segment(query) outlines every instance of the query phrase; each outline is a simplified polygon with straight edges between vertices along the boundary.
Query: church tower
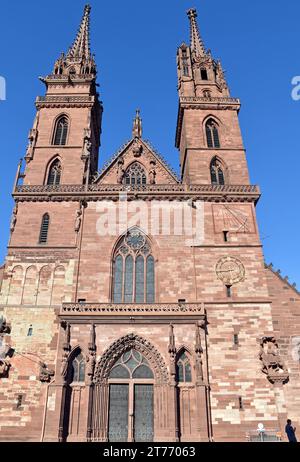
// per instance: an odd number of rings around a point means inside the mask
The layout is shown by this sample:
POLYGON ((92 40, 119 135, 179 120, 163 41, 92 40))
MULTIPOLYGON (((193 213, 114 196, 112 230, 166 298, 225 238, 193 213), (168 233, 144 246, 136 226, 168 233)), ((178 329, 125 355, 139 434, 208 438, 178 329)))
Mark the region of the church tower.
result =
POLYGON ((63 184, 85 184, 96 173, 98 166, 98 154, 100 142, 102 108, 97 91, 96 77, 97 73, 95 61, 90 49, 89 26, 91 8, 87 4, 76 38, 66 54, 62 53, 55 63, 52 73, 40 80, 45 84, 46 94, 36 99, 37 114, 33 126, 29 134, 29 144, 25 158, 26 162, 24 185, 52 185, 59 182, 63 184))
POLYGON ((163 157, 144 137, 140 109, 136 112, 131 137, 97 173, 103 108, 97 91, 95 59, 90 50, 89 25, 91 8, 87 4, 75 41, 66 54, 62 53, 55 63, 52 73, 42 79, 47 92, 36 99, 36 115, 25 157, 25 170, 19 165, 13 192, 15 203, 10 228, 11 233, 6 260, 0 272, 0 441, 82 442, 174 442, 243 441, 257 438, 257 424, 264 423, 269 438, 283 437, 287 416, 300 426, 298 346, 300 297, 296 288, 265 264, 256 218, 256 206, 260 198, 259 186, 250 184, 248 170, 238 117, 241 102, 231 96, 221 64, 205 48, 196 22, 197 14, 194 8, 188 11, 191 41, 179 47, 177 57, 179 104, 176 145, 180 152, 181 178, 174 172, 163 157))
POLYGON ((180 46, 177 53, 179 108, 176 136, 176 146, 180 151, 181 176, 183 181, 188 184, 211 184, 211 179, 217 184, 225 182, 235 185, 249 185, 249 177, 245 154, 238 118, 240 107, 240 100, 231 96, 221 63, 213 58, 211 52, 206 50, 196 21, 197 14, 195 9, 189 9, 188 14, 190 25, 190 45, 188 46, 184 43, 180 46))

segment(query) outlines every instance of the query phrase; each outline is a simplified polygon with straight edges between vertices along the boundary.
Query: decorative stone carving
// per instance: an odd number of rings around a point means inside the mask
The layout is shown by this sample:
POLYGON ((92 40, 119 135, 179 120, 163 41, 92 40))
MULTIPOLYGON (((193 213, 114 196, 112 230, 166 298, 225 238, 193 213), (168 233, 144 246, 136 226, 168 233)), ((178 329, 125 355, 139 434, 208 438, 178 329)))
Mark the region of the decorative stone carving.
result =
POLYGON ((150 162, 151 168, 149 171, 149 181, 151 185, 154 185, 156 182, 156 171, 155 167, 156 163, 154 160, 150 162))
POLYGON ((26 163, 29 163, 33 158, 33 153, 35 146, 35 144, 37 139, 37 135, 38 133, 36 129, 31 129, 29 132, 28 139, 29 143, 27 148, 25 157, 26 163))
POLYGON ((81 228, 82 218, 82 208, 80 207, 76 212, 75 227, 75 229, 74 227, 76 233, 80 233, 79 232, 81 228))
POLYGON ((141 144, 137 143, 135 143, 133 147, 133 155, 136 159, 137 158, 141 157, 143 150, 143 146, 141 144))
POLYGON ((153 370, 154 370, 157 383, 163 384, 161 383, 167 384, 169 379, 168 372, 164 360, 161 355, 152 344, 143 338, 133 333, 131 333, 119 339, 111 345, 109 349, 105 351, 97 365, 94 376, 94 384, 100 384, 107 380, 112 367, 119 357, 125 352, 131 349, 135 349, 141 353, 149 362, 153 370))
POLYGON ((228 88, 223 69, 220 61, 218 61, 216 67, 216 82, 220 89, 223 90, 228 88))
POLYGON ((245 279, 245 268, 241 261, 236 258, 227 256, 219 260, 216 266, 216 273, 218 278, 227 285, 231 285, 239 283, 245 279))
POLYGON ((17 203, 13 210, 10 226, 10 230, 12 234, 14 232, 17 221, 18 205, 17 203))
POLYGON ((121 157, 118 162, 117 177, 117 182, 118 184, 122 184, 123 182, 125 172, 124 165, 124 161, 123 157, 121 157))
POLYGON ((259 358, 262 362, 263 366, 261 371, 266 374, 269 381, 274 384, 276 383, 280 383, 284 384, 288 382, 289 378, 289 374, 284 362, 280 357, 278 343, 274 337, 263 337, 260 344, 261 348, 259 358))
POLYGON ((96 333, 95 328, 97 327, 93 324, 90 329, 90 341, 88 346, 89 354, 88 358, 87 359, 87 375, 89 379, 90 384, 92 383, 94 375, 96 363, 96 333))
POLYGON ((205 321, 201 321, 196 323, 195 343, 196 367, 196 371, 197 383, 203 384, 203 362, 202 360, 203 350, 201 342, 201 338, 200 329, 205 327, 205 321))
POLYGON ((11 330, 9 326, 8 327, 6 319, 2 314, 0 317, 0 334, 9 334, 11 330))
POLYGON ((48 369, 48 366, 44 363, 40 362, 40 369, 39 376, 39 380, 44 383, 49 383, 54 375, 55 374, 54 370, 48 369))
POLYGON ((11 366, 11 365, 9 361, 4 359, 0 359, 0 378, 7 378, 8 376, 9 370, 11 366))
POLYGON ((67 376, 68 368, 68 359, 71 348, 70 341, 70 324, 66 322, 61 322, 61 326, 64 330, 64 336, 63 351, 61 363, 61 375, 65 381, 67 376))
POLYGON ((176 353, 177 353, 175 344, 174 327, 171 323, 169 329, 169 339, 168 352, 170 356, 170 373, 174 382, 175 382, 176 370, 176 353))

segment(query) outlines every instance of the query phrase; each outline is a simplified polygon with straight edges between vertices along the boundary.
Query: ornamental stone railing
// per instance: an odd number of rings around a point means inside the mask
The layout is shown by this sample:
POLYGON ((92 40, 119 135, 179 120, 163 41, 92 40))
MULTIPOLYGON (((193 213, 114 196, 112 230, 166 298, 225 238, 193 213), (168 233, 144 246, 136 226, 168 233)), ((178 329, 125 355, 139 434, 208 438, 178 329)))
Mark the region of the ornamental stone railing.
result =
POLYGON ((132 186, 124 185, 115 185, 105 184, 89 184, 87 189, 85 185, 18 185, 14 192, 15 195, 24 194, 63 194, 84 193, 88 194, 95 193, 119 193, 123 192, 132 193, 166 193, 191 194, 195 193, 214 194, 252 194, 259 195, 260 191, 259 187, 255 185, 190 185, 176 184, 136 185, 132 186))
POLYGON ((89 95, 83 96, 56 96, 48 95, 46 96, 38 96, 36 99, 36 103, 64 103, 66 102, 73 103, 80 102, 78 103, 85 102, 92 102, 95 100, 94 96, 87 96, 89 95))
POLYGON ((180 97, 180 102, 185 103, 219 103, 236 104, 240 104, 240 100, 238 98, 224 97, 195 97, 189 96, 191 97, 180 97))
POLYGON ((155 304, 114 304, 110 303, 104 304, 82 303, 63 303, 60 313, 61 316, 126 316, 130 315, 135 316, 144 316, 155 315, 166 316, 175 314, 184 316, 189 315, 205 316, 205 309, 204 304, 199 303, 155 304))

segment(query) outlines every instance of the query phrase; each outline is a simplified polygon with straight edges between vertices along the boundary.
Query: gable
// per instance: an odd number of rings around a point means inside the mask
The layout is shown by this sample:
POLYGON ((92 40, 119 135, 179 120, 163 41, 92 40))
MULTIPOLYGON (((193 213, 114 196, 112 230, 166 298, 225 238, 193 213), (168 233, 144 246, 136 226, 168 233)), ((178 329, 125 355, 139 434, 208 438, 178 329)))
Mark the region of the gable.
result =
POLYGON ((120 184, 128 168, 137 162, 144 170, 146 175, 147 184, 150 184, 154 177, 155 184, 167 185, 168 184, 177 184, 179 180, 175 172, 170 168, 165 160, 146 142, 138 138, 135 138, 128 142, 108 164, 104 168, 99 174, 93 183, 106 184, 120 184))

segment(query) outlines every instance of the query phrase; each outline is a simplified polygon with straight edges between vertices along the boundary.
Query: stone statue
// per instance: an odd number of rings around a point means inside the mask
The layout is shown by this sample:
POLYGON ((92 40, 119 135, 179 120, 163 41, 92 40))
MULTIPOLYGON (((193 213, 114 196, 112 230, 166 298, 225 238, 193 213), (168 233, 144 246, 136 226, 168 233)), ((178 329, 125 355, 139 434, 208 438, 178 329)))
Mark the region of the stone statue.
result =
POLYGON ((40 365, 39 380, 44 383, 44 382, 49 383, 54 375, 55 374, 53 370, 48 369, 48 366, 44 363, 41 362, 40 365))
POLYGON ((133 148, 133 154, 135 158, 137 158, 141 156, 143 148, 141 147, 143 146, 139 144, 135 144, 133 148))
POLYGON ((125 172, 124 167, 124 159, 122 158, 120 158, 118 163, 117 178, 117 183, 122 185, 125 172))
POLYGON ((76 212, 75 227, 75 231, 77 234, 80 230, 82 221, 82 211, 83 210, 79 209, 76 212))
POLYGON ((280 356, 279 352, 278 345, 274 337, 264 337, 261 342, 261 349, 259 357, 263 365, 262 372, 266 374, 270 382, 273 383, 279 382, 284 383, 288 382, 289 376, 288 371, 283 361, 280 356))
POLYGON ((0 359, 0 378, 6 378, 8 377, 8 373, 11 366, 10 362, 9 361, 4 359, 0 359))
POLYGON ((12 234, 14 232, 17 220, 18 205, 17 204, 14 208, 12 216, 10 226, 10 230, 12 234))
POLYGON ((149 172, 149 181, 151 185, 154 185, 156 182, 156 172, 155 168, 156 162, 152 160, 150 163, 151 167, 150 171, 149 172))
POLYGON ((90 154, 91 150, 92 144, 90 140, 90 138, 85 138, 83 152, 83 156, 84 158, 88 158, 90 154))

